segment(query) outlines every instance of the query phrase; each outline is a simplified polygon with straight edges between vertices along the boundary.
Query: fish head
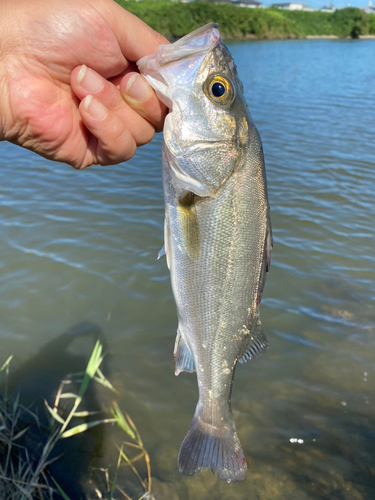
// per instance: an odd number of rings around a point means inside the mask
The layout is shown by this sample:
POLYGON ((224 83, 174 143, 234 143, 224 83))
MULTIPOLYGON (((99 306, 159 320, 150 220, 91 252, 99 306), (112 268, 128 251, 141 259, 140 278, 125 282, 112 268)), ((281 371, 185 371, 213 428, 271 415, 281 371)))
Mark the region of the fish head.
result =
POLYGON ((249 128, 252 124, 243 95, 243 87, 238 77, 235 64, 228 50, 221 40, 216 24, 211 23, 182 38, 173 44, 160 46, 155 54, 143 58, 137 63, 141 73, 145 76, 160 98, 170 109, 165 121, 164 130, 165 154, 175 182, 183 188, 200 196, 213 196, 231 175, 239 164, 248 143, 249 128))

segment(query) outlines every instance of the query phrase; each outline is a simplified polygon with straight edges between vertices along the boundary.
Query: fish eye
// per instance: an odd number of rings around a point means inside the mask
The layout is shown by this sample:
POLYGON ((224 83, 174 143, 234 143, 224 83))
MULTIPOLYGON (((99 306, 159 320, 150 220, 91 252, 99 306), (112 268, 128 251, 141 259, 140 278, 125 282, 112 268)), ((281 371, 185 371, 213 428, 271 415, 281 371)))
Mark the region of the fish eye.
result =
POLYGON ((211 88, 212 95, 217 98, 220 98, 224 96, 226 90, 224 85, 222 83, 218 82, 214 82, 211 88))
POLYGON ((209 78, 205 85, 206 89, 205 90, 206 95, 213 101, 222 105, 226 105, 230 103, 233 99, 234 95, 234 89, 233 85, 230 80, 223 76, 219 75, 216 75, 210 78, 209 78))

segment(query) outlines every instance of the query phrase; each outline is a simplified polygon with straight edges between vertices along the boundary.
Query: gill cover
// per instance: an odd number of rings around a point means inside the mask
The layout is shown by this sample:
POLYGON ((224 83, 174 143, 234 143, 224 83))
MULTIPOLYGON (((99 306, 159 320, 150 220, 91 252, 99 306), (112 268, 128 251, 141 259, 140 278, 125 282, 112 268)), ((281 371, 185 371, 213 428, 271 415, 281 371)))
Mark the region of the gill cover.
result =
POLYGON ((232 110, 236 95, 237 75, 232 58, 221 40, 216 24, 211 23, 195 31, 170 45, 161 45, 156 53, 139 60, 137 64, 141 73, 155 90, 160 100, 168 106, 170 111, 165 121, 164 130, 165 156, 174 179, 179 186, 200 196, 213 196, 234 170, 238 156, 236 121, 232 110))

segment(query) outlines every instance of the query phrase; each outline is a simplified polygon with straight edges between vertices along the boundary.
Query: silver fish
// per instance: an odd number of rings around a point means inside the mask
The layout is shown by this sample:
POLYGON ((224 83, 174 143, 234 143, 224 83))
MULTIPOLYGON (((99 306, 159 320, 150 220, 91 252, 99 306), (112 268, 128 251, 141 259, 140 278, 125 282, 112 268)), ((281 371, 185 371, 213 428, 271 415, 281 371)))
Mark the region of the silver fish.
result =
POLYGON ((237 361, 243 362, 258 356, 267 350, 269 344, 261 330, 259 304, 270 263, 272 239, 262 144, 248 110, 233 59, 221 39, 216 24, 211 23, 191 33, 173 44, 160 46, 155 54, 141 59, 138 63, 139 69, 170 109, 165 122, 162 166, 165 201, 165 249, 178 315, 178 328, 174 354, 176 376, 182 371, 197 372, 199 399, 191 426, 182 444, 178 458, 179 471, 190 476, 201 469, 210 468, 227 482, 244 480, 247 470, 246 460, 237 435, 230 402, 232 382, 237 361))

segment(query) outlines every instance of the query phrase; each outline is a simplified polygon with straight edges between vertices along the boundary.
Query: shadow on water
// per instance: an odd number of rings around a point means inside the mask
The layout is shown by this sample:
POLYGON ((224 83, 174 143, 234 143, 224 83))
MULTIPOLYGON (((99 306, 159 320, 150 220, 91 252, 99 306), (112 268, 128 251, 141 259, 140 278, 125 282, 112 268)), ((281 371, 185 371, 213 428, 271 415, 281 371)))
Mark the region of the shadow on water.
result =
MULTIPOLYGON (((62 380, 69 374, 84 372, 93 347, 98 338, 102 343, 104 352, 107 352, 106 343, 100 328, 92 323, 86 322, 77 325, 46 344, 37 355, 30 359, 15 372, 11 372, 9 383, 11 393, 19 392, 21 404, 37 415, 41 425, 37 426, 33 417, 30 416, 30 429, 25 435, 25 440, 23 444, 29 451, 33 460, 37 461, 41 454, 48 435, 48 417, 44 404, 44 400, 48 401, 49 405, 53 406, 55 396, 62 380)), ((51 459, 56 459, 48 468, 49 472, 72 500, 86 499, 83 486, 92 460, 102 455, 102 444, 105 440, 106 426, 100 425, 75 436, 58 442, 52 453, 51 459)), ((102 397, 97 392, 96 384, 90 384, 88 389, 80 406, 80 411, 102 411, 105 405, 102 397)), ((105 357, 101 367, 102 372, 108 376, 108 358, 105 357)))

